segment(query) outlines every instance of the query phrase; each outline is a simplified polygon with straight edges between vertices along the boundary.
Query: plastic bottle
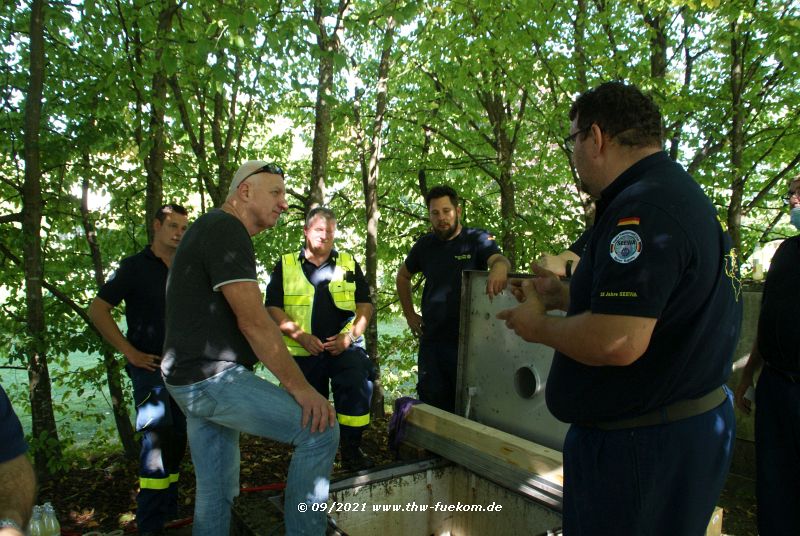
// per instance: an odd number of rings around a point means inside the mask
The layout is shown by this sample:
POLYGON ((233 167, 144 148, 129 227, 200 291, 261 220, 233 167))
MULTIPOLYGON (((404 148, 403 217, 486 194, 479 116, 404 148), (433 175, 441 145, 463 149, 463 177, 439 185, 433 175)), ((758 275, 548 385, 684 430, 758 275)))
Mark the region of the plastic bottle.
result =
POLYGON ((32 516, 28 526, 28 536, 45 536, 42 514, 42 507, 39 505, 34 506, 34 507, 32 516))
POLYGON ((43 536, 60 536, 61 533, 60 524, 57 518, 54 508, 50 502, 45 502, 43 510, 43 530, 44 528, 43 536))

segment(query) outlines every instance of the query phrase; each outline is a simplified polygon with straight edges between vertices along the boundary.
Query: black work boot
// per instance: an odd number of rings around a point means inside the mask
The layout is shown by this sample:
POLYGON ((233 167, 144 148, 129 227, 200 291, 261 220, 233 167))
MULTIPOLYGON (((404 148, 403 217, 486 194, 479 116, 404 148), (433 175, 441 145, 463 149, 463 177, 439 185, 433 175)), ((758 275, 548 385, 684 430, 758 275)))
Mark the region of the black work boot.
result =
POLYGON ((341 445, 340 450, 341 463, 343 468, 347 471, 358 471, 371 468, 375 465, 374 461, 362 451, 358 444, 353 445, 341 445))

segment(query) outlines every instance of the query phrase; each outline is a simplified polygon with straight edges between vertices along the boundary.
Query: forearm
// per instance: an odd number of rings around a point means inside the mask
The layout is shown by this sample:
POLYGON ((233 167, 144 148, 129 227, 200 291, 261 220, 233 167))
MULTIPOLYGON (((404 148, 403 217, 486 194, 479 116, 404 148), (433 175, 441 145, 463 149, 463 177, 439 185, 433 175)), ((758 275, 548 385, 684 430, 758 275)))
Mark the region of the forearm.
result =
POLYGON ((98 301, 97 297, 91 304, 87 312, 94 325, 106 341, 120 353, 127 357, 137 350, 124 336, 111 315, 110 307, 107 307, 105 302, 98 301))
MULTIPOLYGON (((23 527, 28 523, 35 500, 36 490, 36 483, 32 465, 24 454, 0 464, 0 518, 7 518, 12 520, 23 527)), ((9 530, 9 534, 14 533, 9 530)))
POLYGON ((559 317, 547 315, 535 315, 530 319, 531 325, 530 331, 533 335, 529 340, 550 346, 577 362, 591 366, 626 366, 637 360, 647 348, 655 323, 655 319, 609 315, 596 315, 589 312, 569 317, 559 317))
POLYGON ((410 315, 416 314, 413 303, 411 288, 411 282, 410 278, 405 277, 402 275, 398 275, 396 281, 397 292, 400 304, 403 312, 406 317, 410 315))
POLYGON ((368 303, 356 303, 356 314, 349 331, 354 339, 356 339, 365 333, 374 310, 372 304, 368 303))
POLYGON ((278 327, 282 334, 295 340, 296 340, 304 333, 305 333, 301 326, 293 320, 280 308, 268 305, 267 310, 270 316, 278 327))
POLYGON ((506 274, 511 271, 511 264, 509 260, 504 256, 500 254, 494 254, 488 259, 487 264, 490 272, 494 270, 505 270, 506 274))
POLYGON ((764 359, 760 352, 758 345, 758 339, 756 338, 747 361, 742 370, 742 377, 748 381, 751 385, 753 383, 753 379, 758 371, 764 366, 764 359))
POLYGON ((257 318, 247 322, 240 322, 239 327, 259 360, 271 371, 290 394, 294 394, 297 390, 308 387, 306 379, 287 349, 277 325, 266 314, 261 318, 257 318))

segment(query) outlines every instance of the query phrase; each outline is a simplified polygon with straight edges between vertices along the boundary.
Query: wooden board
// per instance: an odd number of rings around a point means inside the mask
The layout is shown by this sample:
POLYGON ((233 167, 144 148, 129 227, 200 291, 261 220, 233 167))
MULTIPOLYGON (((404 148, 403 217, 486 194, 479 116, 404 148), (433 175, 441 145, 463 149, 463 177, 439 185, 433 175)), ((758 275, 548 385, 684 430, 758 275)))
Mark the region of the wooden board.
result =
MULTIPOLYGON (((490 427, 444 411, 426 404, 420 404, 413 407, 407 418, 407 424, 468 447, 526 472, 544 477, 563 485, 563 460, 560 452, 490 427)), ((445 452, 433 451, 451 460, 445 452)))

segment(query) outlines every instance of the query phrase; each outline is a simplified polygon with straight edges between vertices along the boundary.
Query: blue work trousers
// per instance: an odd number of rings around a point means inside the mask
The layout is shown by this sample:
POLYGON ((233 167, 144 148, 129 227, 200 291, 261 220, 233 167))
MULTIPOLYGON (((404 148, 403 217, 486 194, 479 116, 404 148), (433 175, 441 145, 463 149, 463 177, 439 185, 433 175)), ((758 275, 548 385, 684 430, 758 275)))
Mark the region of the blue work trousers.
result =
POLYGON ((571 425, 564 442, 564 492, 563 527, 565 536, 643 536, 703 536, 729 472, 735 435, 735 421, 730 392, 729 397, 718 407, 696 416, 662 425, 606 431, 591 427, 571 425))
POLYGON ((150 371, 129 365, 125 367, 132 381, 137 414, 136 419, 136 431, 141 433, 141 445, 139 469, 139 492, 137 496, 137 507, 136 518, 138 530, 142 532, 159 532, 166 522, 178 515, 178 482, 180 465, 186 449, 187 437, 185 417, 175 402, 169 395, 164 384, 160 371, 150 371))
POLYGON ((363 348, 353 346, 336 356, 324 352, 316 356, 296 356, 295 360, 308 381, 319 393, 328 399, 331 389, 340 427, 342 443, 346 441, 356 442, 360 440, 361 432, 370 422, 370 407, 375 377, 374 366, 363 348))
POLYGON ((454 413, 455 409, 458 351, 458 341, 427 340, 423 339, 420 342, 418 357, 418 375, 417 392, 420 400, 425 403, 449 412, 454 413))
POLYGON ((797 536, 800 532, 800 385, 772 370, 769 366, 765 366, 759 378, 756 390, 755 419, 755 431, 757 471, 756 488, 758 529, 761 536, 797 536))

